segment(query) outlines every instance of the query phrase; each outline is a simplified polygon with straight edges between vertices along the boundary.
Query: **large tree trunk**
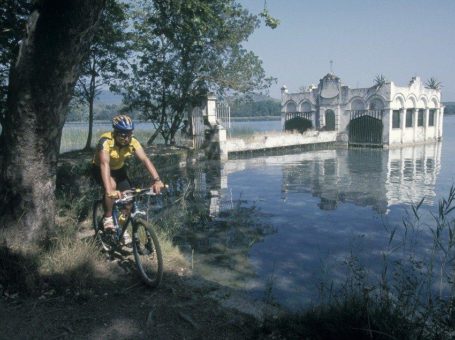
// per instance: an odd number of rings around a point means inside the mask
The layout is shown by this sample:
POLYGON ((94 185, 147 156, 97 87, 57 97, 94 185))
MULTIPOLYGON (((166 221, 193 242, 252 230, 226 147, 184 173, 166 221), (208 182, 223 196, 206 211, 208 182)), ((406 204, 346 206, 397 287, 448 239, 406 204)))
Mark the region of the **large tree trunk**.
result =
POLYGON ((0 184, 0 228, 10 229, 9 234, 24 247, 35 244, 43 239, 53 227, 56 209, 55 198, 56 171, 62 130, 65 121, 66 108, 70 100, 75 83, 79 75, 79 66, 83 57, 87 52, 93 36, 93 29, 105 4, 105 0, 38 0, 27 24, 27 33, 22 41, 18 56, 10 72, 7 111, 4 128, 5 147, 0 184))

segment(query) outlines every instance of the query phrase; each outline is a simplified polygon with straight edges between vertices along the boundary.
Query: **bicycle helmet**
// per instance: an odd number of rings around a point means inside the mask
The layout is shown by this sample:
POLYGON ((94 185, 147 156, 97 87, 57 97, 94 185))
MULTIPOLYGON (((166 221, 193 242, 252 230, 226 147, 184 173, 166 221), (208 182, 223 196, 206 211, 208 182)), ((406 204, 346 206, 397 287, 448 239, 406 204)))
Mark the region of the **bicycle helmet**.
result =
POLYGON ((125 115, 115 115, 112 120, 113 128, 118 131, 128 132, 134 130, 134 124, 132 120, 129 116, 125 115))

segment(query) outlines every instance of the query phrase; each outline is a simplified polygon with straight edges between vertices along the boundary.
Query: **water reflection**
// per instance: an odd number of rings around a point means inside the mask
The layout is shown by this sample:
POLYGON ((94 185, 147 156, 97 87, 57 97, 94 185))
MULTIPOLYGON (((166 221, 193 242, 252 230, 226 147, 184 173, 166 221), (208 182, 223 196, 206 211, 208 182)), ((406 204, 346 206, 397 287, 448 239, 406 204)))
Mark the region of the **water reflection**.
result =
POLYGON ((231 287, 244 289, 256 298, 264 298, 271 293, 278 302, 290 307, 299 307, 315 299, 318 291, 317 286, 324 274, 324 268, 331 272, 330 280, 342 279, 343 274, 337 265, 353 252, 358 251, 367 267, 375 271, 380 264, 380 255, 388 239, 384 227, 384 223, 401 224, 403 208, 424 198, 424 207, 433 206, 436 196, 435 187, 441 164, 441 143, 398 149, 387 150, 375 149, 353 149, 321 150, 297 154, 261 157, 252 159, 231 160, 223 164, 208 162, 186 169, 185 178, 191 187, 191 195, 198 204, 197 208, 189 208, 189 213, 207 219, 189 224, 174 235, 174 241, 192 262, 195 274, 231 287))
POLYGON ((370 206, 379 213, 386 213, 389 206, 395 204, 414 204, 424 198, 426 203, 432 205, 436 194, 434 189, 440 168, 441 156, 441 143, 433 144, 386 150, 378 149, 354 149, 326 150, 294 155, 273 156, 229 161, 220 172, 225 188, 228 175, 249 168, 281 165, 282 172, 281 187, 282 200, 287 200, 290 193, 309 193, 321 199, 316 205, 323 210, 336 210, 340 203, 349 202, 361 206, 370 206))

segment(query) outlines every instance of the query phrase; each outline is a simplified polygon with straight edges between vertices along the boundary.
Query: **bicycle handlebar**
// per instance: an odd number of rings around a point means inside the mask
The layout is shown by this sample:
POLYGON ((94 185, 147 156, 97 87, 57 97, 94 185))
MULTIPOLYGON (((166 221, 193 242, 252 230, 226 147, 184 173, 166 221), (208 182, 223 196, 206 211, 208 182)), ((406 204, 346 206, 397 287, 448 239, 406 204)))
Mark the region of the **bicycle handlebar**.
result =
MULTIPOLYGON (((151 188, 131 188, 133 189, 129 189, 122 192, 123 198, 117 199, 116 198, 115 203, 128 203, 132 201, 135 197, 143 195, 155 196, 159 194, 154 193, 151 188)), ((169 185, 165 185, 163 189, 167 189, 169 185)))

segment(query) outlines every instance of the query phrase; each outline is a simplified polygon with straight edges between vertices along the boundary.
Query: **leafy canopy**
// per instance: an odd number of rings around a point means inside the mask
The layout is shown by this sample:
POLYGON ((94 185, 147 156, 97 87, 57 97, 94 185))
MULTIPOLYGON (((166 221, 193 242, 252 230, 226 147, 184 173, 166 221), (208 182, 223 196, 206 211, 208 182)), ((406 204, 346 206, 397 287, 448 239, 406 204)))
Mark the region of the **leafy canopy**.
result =
POLYGON ((135 37, 135 54, 130 67, 131 77, 125 82, 117 85, 117 90, 124 93, 126 103, 142 112, 145 117, 153 122, 166 141, 171 140, 182 122, 184 112, 201 104, 209 92, 224 93, 245 93, 267 89, 273 80, 265 76, 261 60, 253 53, 243 48, 242 44, 259 24, 258 18, 250 13, 234 0, 157 0, 152 2, 148 1, 139 1, 132 19, 134 26, 133 33, 135 37))

